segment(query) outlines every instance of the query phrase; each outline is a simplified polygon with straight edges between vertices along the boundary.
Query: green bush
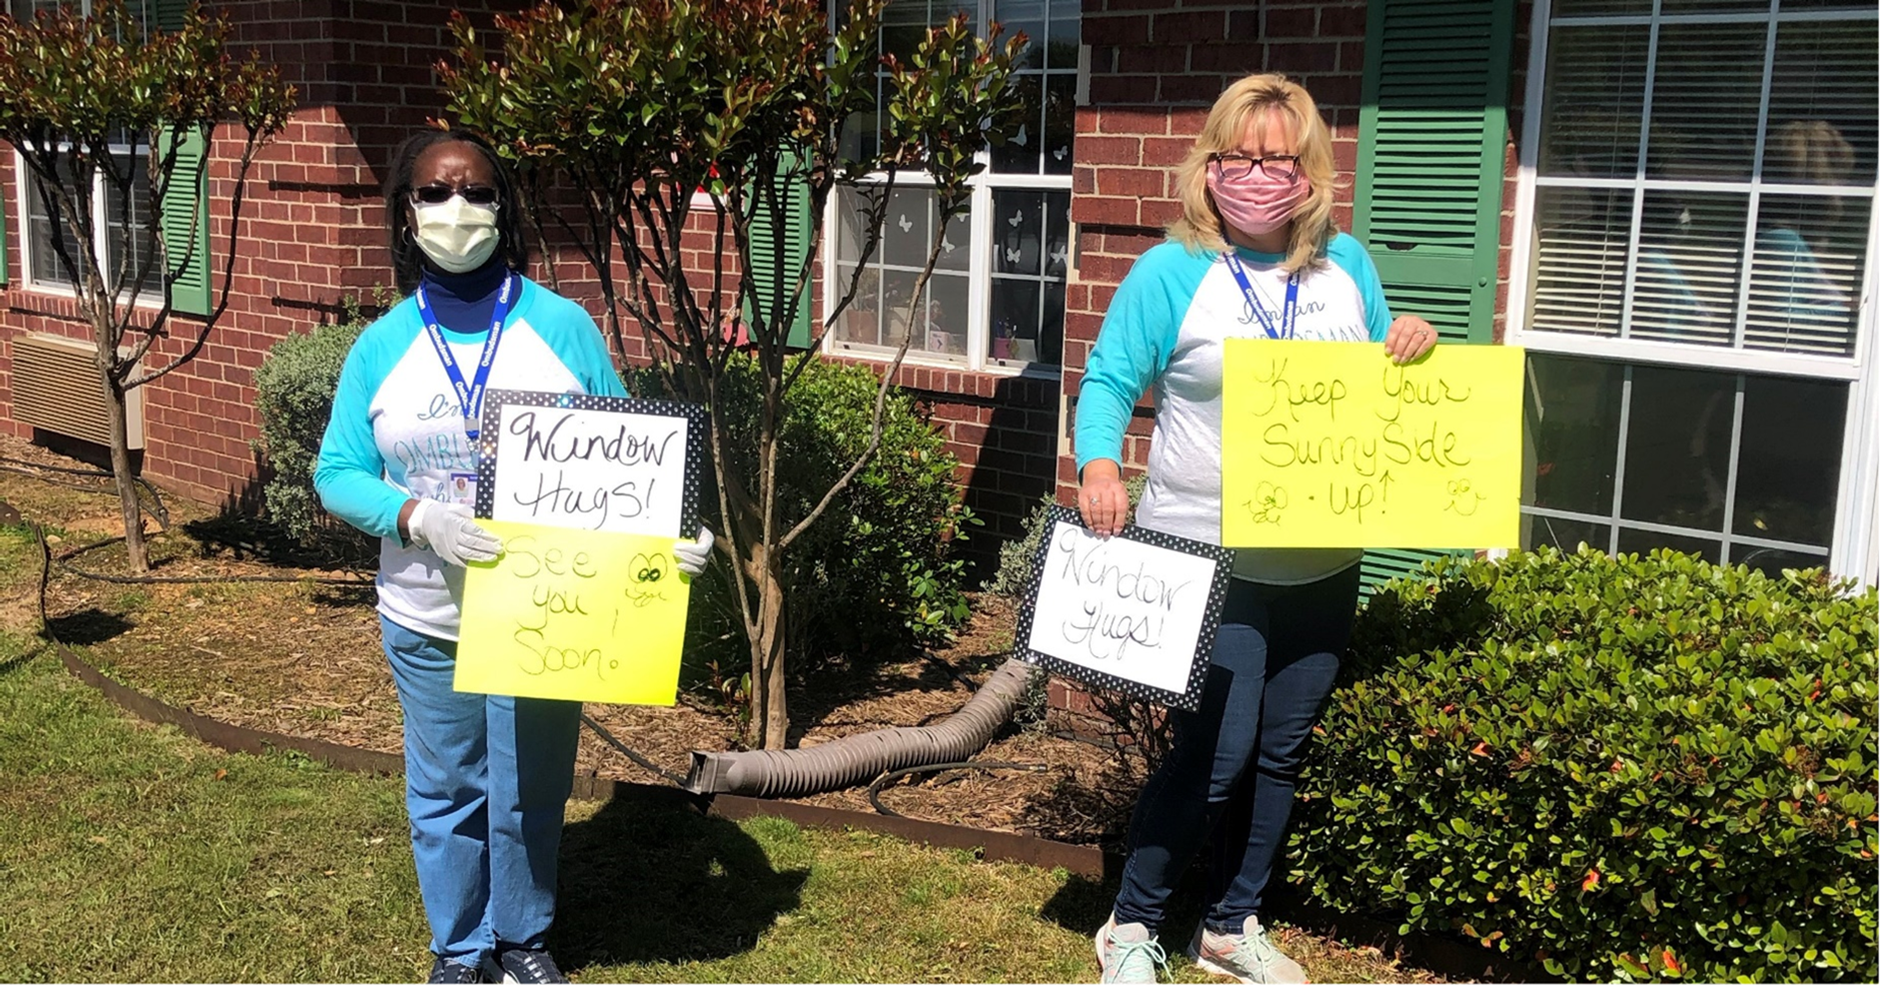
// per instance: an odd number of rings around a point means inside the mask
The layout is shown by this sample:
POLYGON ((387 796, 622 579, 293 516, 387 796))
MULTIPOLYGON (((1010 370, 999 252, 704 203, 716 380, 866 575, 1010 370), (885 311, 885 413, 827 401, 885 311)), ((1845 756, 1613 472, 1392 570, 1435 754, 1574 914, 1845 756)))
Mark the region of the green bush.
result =
POLYGON ((1350 661, 1322 722, 1323 737, 1307 771, 1293 842, 1295 880, 1333 909, 1394 911, 1408 930, 1456 931, 1576 980, 1877 980, 1877 595, 1829 584, 1815 571, 1774 578, 1665 551, 1614 558, 1586 549, 1570 557, 1546 549, 1500 562, 1444 560, 1375 594, 1359 617, 1350 661))
MULTIPOLYGON (((878 453, 790 552, 786 578, 787 660, 794 669, 839 655, 855 660, 890 655, 944 639, 969 616, 960 548, 970 526, 980 524, 965 505, 955 476, 958 462, 915 399, 899 389, 889 392, 878 453)), ((781 433, 779 462, 780 532, 798 523, 865 448, 880 380, 870 368, 814 358, 790 391, 781 433)), ((749 664, 727 567, 714 566, 696 592, 688 647, 727 669, 741 670, 749 664)), ((731 453, 748 461, 756 455, 759 371, 750 356, 733 358, 714 414, 730 421, 731 453)), ((651 398, 666 394, 657 371, 647 367, 632 374, 631 390, 651 398)), ((701 505, 709 526, 726 532, 709 471, 701 505)))
POLYGON ((370 563, 377 555, 378 541, 327 515, 320 507, 312 479, 344 359, 365 324, 357 318, 339 324, 318 326, 308 333, 289 336, 272 346, 256 374, 257 400, 261 421, 261 437, 257 445, 271 471, 263 492, 269 519, 304 546, 340 562, 357 565, 370 563))

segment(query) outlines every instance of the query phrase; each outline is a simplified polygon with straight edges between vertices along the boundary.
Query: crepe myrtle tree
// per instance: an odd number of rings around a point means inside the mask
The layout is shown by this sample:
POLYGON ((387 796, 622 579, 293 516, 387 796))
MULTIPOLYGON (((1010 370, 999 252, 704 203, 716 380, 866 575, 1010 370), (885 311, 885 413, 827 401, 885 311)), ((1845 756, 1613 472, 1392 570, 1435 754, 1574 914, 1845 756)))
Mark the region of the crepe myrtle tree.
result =
POLYGON ((77 307, 96 344, 95 366, 110 409, 110 459, 120 500, 131 570, 147 572, 148 558, 127 443, 126 394, 185 365, 198 354, 227 305, 246 177, 257 152, 282 129, 293 106, 295 92, 253 53, 243 60, 229 52, 227 20, 191 5, 176 31, 161 30, 128 13, 121 0, 98 0, 84 17, 72 5, 41 11, 27 21, 0 14, 0 138, 14 145, 54 230, 49 249, 75 288, 77 307), (218 122, 238 121, 244 138, 237 166, 219 296, 199 322, 173 334, 172 288, 194 264, 208 271, 197 251, 208 218, 195 208, 186 227, 163 233, 164 202, 179 197, 190 203, 204 202, 207 163, 183 150, 195 140, 205 147, 218 122), (188 340, 180 353, 145 367, 144 360, 157 342, 175 335, 188 340), (107 216, 147 218, 143 224, 104 221, 107 216))
POLYGON ((964 15, 930 31, 911 53, 881 55, 876 37, 886 0, 851 0, 831 21, 824 0, 583 0, 498 18, 502 50, 488 52, 467 20, 454 19, 455 53, 439 67, 454 122, 487 135, 534 192, 533 222, 575 244, 598 273, 612 345, 621 354, 624 322, 638 328, 670 393, 717 409, 735 351, 751 352, 761 372, 756 437, 731 434, 738 424, 714 414, 709 438, 721 526, 718 547, 732 565, 738 617, 750 650, 750 745, 781 749, 787 740, 784 579, 789 552, 878 451, 889 384, 926 319, 916 312, 938 258, 947 221, 967 208, 978 153, 1015 131, 1022 98, 1009 82, 1024 36, 998 43, 999 25, 979 36, 964 15), (898 175, 920 171, 941 219, 901 318, 899 349, 884 363, 866 448, 805 511, 781 504, 779 438, 795 384, 862 283, 898 175), (811 223, 809 250, 786 252, 779 238, 753 237, 754 223, 784 230, 793 190, 820 216, 838 186, 853 190, 865 236, 853 268, 825 273, 831 304, 800 354, 789 346, 792 317, 809 296, 822 225, 811 223), (688 271, 681 241, 688 228, 710 231, 709 272, 688 271), (846 140, 845 127, 876 130, 873 140, 846 140))

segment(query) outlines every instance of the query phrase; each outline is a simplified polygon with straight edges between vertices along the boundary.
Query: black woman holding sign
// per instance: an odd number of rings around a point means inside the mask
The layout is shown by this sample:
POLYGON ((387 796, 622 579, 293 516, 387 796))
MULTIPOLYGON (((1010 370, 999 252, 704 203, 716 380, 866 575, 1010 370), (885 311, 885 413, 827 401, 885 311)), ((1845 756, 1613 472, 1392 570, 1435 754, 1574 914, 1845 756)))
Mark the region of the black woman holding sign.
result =
MULTIPOLYGON (((477 470, 475 447, 483 393, 492 388, 613 396, 625 394, 596 323, 583 308, 521 275, 527 257, 513 187, 490 145, 470 133, 423 131, 400 145, 386 182, 385 204, 398 283, 409 297, 363 331, 346 358, 316 468, 315 485, 326 510, 383 541, 376 585, 383 640, 404 715, 407 800, 417 873, 432 935, 431 983, 564 983, 544 944, 554 913, 557 855, 577 743, 580 703, 455 692, 452 686, 466 563, 497 559, 501 542, 473 519, 477 470)), ((692 575, 702 571, 714 540, 703 529, 698 540, 677 540, 677 568, 692 575)))
MULTIPOLYGON (((1331 222, 1334 170, 1330 133, 1308 92, 1279 75, 1254 75, 1232 84, 1216 102, 1194 147, 1175 173, 1184 211, 1163 242, 1138 258, 1112 300, 1082 383, 1075 421, 1080 507, 1086 526, 1105 536, 1122 530, 1130 508, 1118 467, 1124 431, 1138 397, 1153 389, 1158 410, 1137 524, 1170 534, 1221 545, 1223 341, 1234 337, 1377 342, 1399 363, 1419 359, 1436 343, 1434 329, 1419 316, 1390 316, 1376 270, 1361 245, 1331 222)), ((1257 916, 1288 819, 1305 745, 1349 639, 1358 594, 1358 549, 1238 550, 1200 708, 1192 714, 1173 709, 1177 742, 1136 802, 1127 861, 1112 916, 1094 938, 1104 982, 1154 982, 1166 955, 1158 939, 1166 902, 1193 857, 1212 842, 1208 912, 1189 943, 1189 953, 1204 970, 1252 983, 1304 982, 1302 969, 1273 945, 1257 916)))

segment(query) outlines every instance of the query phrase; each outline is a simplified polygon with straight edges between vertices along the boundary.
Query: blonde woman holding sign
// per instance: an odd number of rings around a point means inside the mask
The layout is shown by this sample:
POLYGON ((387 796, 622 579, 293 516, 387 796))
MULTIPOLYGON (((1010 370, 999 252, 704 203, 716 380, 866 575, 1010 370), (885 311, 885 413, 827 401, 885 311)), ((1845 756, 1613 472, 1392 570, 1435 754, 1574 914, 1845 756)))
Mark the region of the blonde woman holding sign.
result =
MULTIPOLYGON (((1151 389, 1158 407, 1139 526, 1221 545, 1221 405, 1224 340, 1237 337, 1378 342, 1393 361, 1416 361, 1437 342, 1433 327, 1415 315, 1390 316, 1376 270, 1360 243, 1335 228, 1331 218, 1335 181, 1330 132, 1307 91, 1279 75, 1254 75, 1234 83, 1215 103, 1196 145, 1175 172, 1184 210, 1166 241, 1141 255, 1113 297, 1083 380, 1076 417, 1076 455, 1082 483, 1078 505, 1087 526, 1104 536, 1121 531, 1130 508, 1118 467, 1124 431, 1138 397, 1151 389)), ((1358 595, 1358 549, 1239 550, 1200 708, 1194 714, 1173 710, 1177 742, 1137 801, 1122 880, 1111 917, 1094 939, 1104 982, 1152 982, 1167 957, 1159 939, 1167 900, 1193 856, 1212 843, 1208 912, 1189 942, 1189 953, 1204 970, 1250 982, 1302 982, 1303 971, 1273 945, 1257 916, 1287 824, 1304 748, 1348 641, 1358 595)))
MULTIPOLYGON (((472 518, 477 474, 475 446, 483 392, 490 388, 618 396, 626 395, 596 324, 582 307, 521 275, 526 259, 518 206, 506 173, 488 143, 462 131, 423 131, 400 146, 387 179, 385 206, 398 283, 409 296, 362 332, 345 360, 314 479, 325 510, 383 541, 376 585, 382 633, 404 716, 407 801, 417 874, 433 939, 430 983, 565 983, 544 942, 554 915, 557 857, 565 804, 571 791, 580 703, 454 692, 453 679, 466 563, 497 559, 502 544, 472 518)), ((713 537, 703 529, 698 540, 678 540, 674 552, 678 569, 696 576, 708 560, 713 537)))

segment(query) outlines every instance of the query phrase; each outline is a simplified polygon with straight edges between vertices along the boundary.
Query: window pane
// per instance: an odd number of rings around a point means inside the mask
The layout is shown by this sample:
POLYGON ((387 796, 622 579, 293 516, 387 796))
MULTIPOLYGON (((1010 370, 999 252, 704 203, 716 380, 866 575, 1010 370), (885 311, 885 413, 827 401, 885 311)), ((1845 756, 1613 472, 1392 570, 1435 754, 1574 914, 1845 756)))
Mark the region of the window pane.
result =
MULTIPOLYGON (((142 281, 141 301, 159 301, 163 281, 162 260, 155 256, 157 248, 148 212, 149 180, 148 168, 141 156, 136 162, 121 157, 116 164, 119 176, 128 175, 132 178, 129 202, 125 202, 109 180, 103 184, 107 212, 106 253, 109 279, 122 279, 127 285, 138 277, 148 261, 149 269, 142 281), (128 259, 123 256, 126 246, 130 248, 128 259)), ((188 246, 179 244, 177 255, 167 259, 172 268, 181 268, 187 259, 183 252, 188 246)))
POLYGON ((1742 563, 1775 578, 1780 576, 1783 569, 1827 568, 1828 563, 1827 554, 1805 553, 1789 550, 1740 544, 1734 544, 1730 554, 1732 563, 1742 563))
POLYGON ((1004 144, 991 149, 993 171, 997 173, 1018 174, 1038 174, 1040 166, 1040 152, 1044 122, 1043 109, 1045 75, 1036 73, 1017 74, 1010 83, 1022 97, 1023 107, 1017 113, 1020 124, 1004 144))
MULTIPOLYGON (((48 210, 41 192, 41 184, 36 178, 31 180, 32 193, 26 206, 30 261, 30 281, 43 284, 69 286, 76 283, 59 256, 61 246, 81 272, 89 267, 89 253, 78 248, 78 243, 69 232, 69 222, 62 210, 56 221, 48 210)), ((71 172, 68 162, 61 157, 56 166, 61 176, 70 176, 71 172)))
POLYGON ((1045 196, 1040 192, 1001 189, 994 192, 992 221, 995 245, 994 268, 995 272, 1035 275, 1041 274, 1042 246, 1045 228, 1045 196))
POLYGON ((1848 401, 1847 383, 1770 377, 1751 377, 1746 383, 1732 531, 1741 535, 1827 546, 1831 544, 1848 401))
POLYGON ((1649 29, 1644 26, 1561 27, 1551 31, 1538 174, 1553 176, 1634 177, 1640 143, 1640 112, 1644 101, 1649 29))
POLYGON ((1750 174, 1760 105, 1767 36, 1766 24, 1727 24, 1667 24, 1661 27, 1656 58, 1648 148, 1649 177, 1746 181, 1750 174))
MULTIPOLYGON (((1022 32, 1028 37, 1027 47, 1016 67, 1023 69, 1043 69, 1046 63, 1047 39, 1047 6, 1045 0, 998 0, 993 5, 992 19, 1000 23, 1003 30, 997 41, 1001 44, 1022 32)), ((985 25, 975 25, 980 31, 985 32, 985 25)))
POLYGON ((1633 368, 1621 515, 1626 519, 1700 529, 1723 530, 1726 483, 1729 469, 1736 378, 1732 375, 1672 368, 1637 366, 1633 368))
POLYGON ((1651 12, 1652 0, 1555 0, 1550 9, 1552 15, 1558 17, 1620 15, 1643 15, 1651 12))
POLYGON ((1610 336, 1619 335, 1622 320, 1633 197, 1632 191, 1539 185, 1536 191, 1535 223, 1536 235, 1535 287, 1530 300, 1530 329, 1610 336))
POLYGON ((1754 248, 1744 344, 1750 348, 1847 357, 1854 353, 1871 200, 1824 196, 1787 196, 1767 194, 1760 200, 1758 236, 1754 248))
POLYGON ((1643 199, 1639 255, 1629 336, 1731 346, 1739 292, 1749 196, 1745 194, 1648 190, 1643 199))
POLYGON ((1533 482, 1525 502, 1540 507, 1602 515, 1612 513, 1624 369, 1623 365, 1534 354, 1528 357, 1527 392, 1525 399, 1525 438, 1532 454, 1525 461, 1534 463, 1533 482))
POLYGON ((1041 285, 1038 281, 995 278, 992 285, 989 351, 989 357, 1002 362, 1029 362, 1037 357, 1036 349, 1041 297, 1041 285))
POLYGON ((1055 74, 1047 77, 1044 116, 1043 173, 1069 175, 1073 169, 1072 146, 1075 129, 1075 106, 1076 76, 1072 74, 1055 74))
POLYGON ((1049 0, 1051 22, 1048 44, 1048 68, 1056 70, 1075 70, 1077 66, 1080 31, 1081 0, 1049 0))
POLYGON ((1878 106, 1878 53, 1876 20, 1848 23, 1787 23, 1779 25, 1773 72, 1764 173, 1764 181, 1817 184, 1873 185, 1877 176, 1878 106))
POLYGON ((875 346, 882 344, 882 308, 880 271, 873 266, 860 271, 857 281, 857 290, 853 300, 840 316, 834 335, 838 344, 856 344, 875 346))
POLYGON ((1770 6, 1769 0, 1661 0, 1661 10, 1663 14, 1680 14, 1761 11, 1767 11, 1770 6))
POLYGON ((1638 553, 1644 555, 1654 549, 1665 548, 1687 554, 1698 554, 1704 561, 1716 563, 1721 561, 1721 541, 1626 528, 1622 527, 1617 538, 1617 551, 1621 553, 1638 553))
POLYGON ((1566 553, 1574 553, 1583 542, 1592 548, 1605 552, 1609 547, 1611 529, 1609 525, 1524 514, 1521 521, 1524 531, 1522 546, 1527 551, 1548 545, 1566 553))

